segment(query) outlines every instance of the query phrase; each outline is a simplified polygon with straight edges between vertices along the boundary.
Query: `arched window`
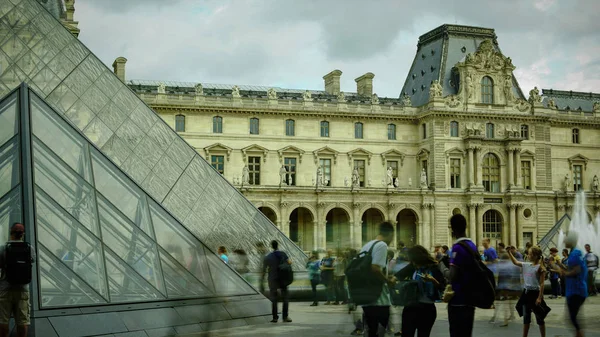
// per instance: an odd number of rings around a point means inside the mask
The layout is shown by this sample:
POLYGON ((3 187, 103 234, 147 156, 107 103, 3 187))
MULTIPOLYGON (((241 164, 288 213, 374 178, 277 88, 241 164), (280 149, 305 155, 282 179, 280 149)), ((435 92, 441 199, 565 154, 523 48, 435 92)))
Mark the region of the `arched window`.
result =
POLYGON ((493 123, 487 123, 486 126, 486 138, 493 139, 495 135, 495 128, 493 123))
POLYGON ((481 102, 487 104, 493 104, 493 82, 491 78, 487 76, 486 76, 482 78, 481 83, 481 102))
POLYGON ((484 213, 483 220, 483 238, 489 238, 494 244, 494 240, 501 240, 502 236, 502 219, 500 213, 496 210, 489 210, 484 213))
POLYGON ((450 136, 453 137, 458 137, 459 135, 459 123, 456 121, 451 121, 450 124, 450 136))
POLYGON ((396 125, 394 124, 388 124, 388 140, 396 140, 396 125))
POLYGON ((482 168, 482 180, 485 191, 490 192, 500 192, 500 163, 498 157, 491 153, 489 153, 484 156, 482 168))
POLYGON ((529 130, 528 125, 521 125, 521 129, 520 127, 521 133, 521 138, 528 140, 529 138, 529 130))
POLYGON ((259 133, 259 119, 257 118, 251 118, 250 121, 250 134, 258 135, 259 133))
POLYGON ((294 136, 295 134, 295 121, 292 119, 287 119, 286 122, 285 126, 286 128, 286 136, 294 136))
POLYGON ((575 128, 573 129, 572 130, 572 143, 577 144, 581 143, 580 142, 580 134, 579 129, 575 128))
POLYGON ((223 127, 223 118, 219 116, 214 116, 213 119, 213 133, 222 133, 223 127))
POLYGON ((362 139, 363 137, 363 123, 359 122, 355 123, 355 138, 358 139, 362 139))
POLYGON ((180 114, 175 116, 175 131, 178 132, 185 132, 185 116, 180 114))

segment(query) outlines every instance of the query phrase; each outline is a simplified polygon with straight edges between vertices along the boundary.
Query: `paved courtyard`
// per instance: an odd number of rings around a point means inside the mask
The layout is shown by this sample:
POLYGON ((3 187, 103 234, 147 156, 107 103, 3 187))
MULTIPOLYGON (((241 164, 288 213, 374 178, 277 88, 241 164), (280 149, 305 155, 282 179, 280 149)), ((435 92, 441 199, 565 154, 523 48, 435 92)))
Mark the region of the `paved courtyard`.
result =
MULTIPOLYGON (((346 306, 326 306, 310 307, 308 302, 295 302, 290 304, 290 317, 294 319, 292 323, 270 323, 219 330, 205 333, 182 335, 188 337, 194 337, 209 336, 213 337, 240 336, 256 337, 261 336, 303 337, 348 336, 353 329, 352 316, 348 314, 346 306)), ((493 310, 477 310, 475 327, 473 336, 495 337, 500 336, 504 337, 521 336, 522 322, 517 316, 517 320, 511 321, 507 327, 502 327, 488 323, 493 314, 493 310)), ((565 337, 574 335, 570 328, 570 323, 566 315, 567 311, 564 299, 546 300, 552 309, 546 320, 547 324, 547 337, 565 337)), ((592 297, 587 300, 581 316, 586 328, 586 337, 600 337, 600 297, 592 297)), ((446 310, 446 304, 437 303, 438 317, 433 329, 432 336, 448 336, 448 324, 446 310)), ((393 316, 394 328, 397 328, 397 323, 401 318, 398 310, 393 309, 393 316)), ((539 332, 534 322, 531 328, 529 336, 539 336, 539 332)))

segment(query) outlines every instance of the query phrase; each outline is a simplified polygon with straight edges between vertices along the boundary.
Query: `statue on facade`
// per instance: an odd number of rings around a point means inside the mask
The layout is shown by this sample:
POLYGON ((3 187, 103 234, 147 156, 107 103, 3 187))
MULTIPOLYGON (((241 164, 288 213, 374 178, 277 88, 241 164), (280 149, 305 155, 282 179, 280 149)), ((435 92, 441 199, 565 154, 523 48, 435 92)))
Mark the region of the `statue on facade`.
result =
POLYGON ((563 184, 564 190, 565 192, 569 191, 570 181, 569 176, 567 173, 564 178, 564 183, 563 181, 564 186, 563 184))
POLYGON ((425 169, 426 168, 422 168, 420 179, 420 187, 423 188, 427 188, 427 175, 425 169))
POLYGON ((389 167, 387 168, 386 177, 386 182, 388 187, 392 187, 394 179, 393 175, 393 171, 391 167, 389 167))
POLYGON ((165 94, 166 92, 166 85, 164 83, 160 83, 158 86, 157 91, 160 94, 165 94))
POLYGON ((540 95, 538 89, 536 85, 529 93, 529 102, 532 104, 539 103, 542 101, 542 97, 540 95))
POLYGON ((197 83, 195 86, 195 94, 198 95, 203 95, 203 87, 201 83, 197 83))
POLYGON ((285 167, 285 166, 282 165, 279 171, 280 179, 280 185, 287 185, 287 178, 286 180, 287 171, 285 167))
POLYGON ((355 187, 359 187, 360 185, 360 178, 359 174, 358 169, 357 167, 354 167, 352 175, 352 186, 355 187))
POLYGON ((471 76, 470 74, 466 76, 465 80, 466 84, 465 86, 467 99, 471 99, 473 95, 474 89, 474 84, 471 76))
POLYGON ((511 75, 507 75, 504 80, 503 86, 505 98, 506 103, 510 103, 514 101, 514 96, 512 90, 512 77, 511 75))
POLYGON ((396 176, 396 178, 394 178, 394 187, 398 188, 399 186, 399 180, 396 176))
POLYGON ((593 105, 593 112, 600 112, 600 102, 594 102, 593 105))
POLYGON ((597 175, 594 175, 592 185, 592 189, 597 192, 599 189, 599 187, 600 183, 598 178, 597 175))
POLYGON ((234 85, 232 89, 232 97, 237 98, 241 97, 240 92, 240 90, 238 86, 236 85, 234 85))
POLYGON ((412 188, 412 178, 409 177, 408 180, 408 184, 409 188, 412 188))
POLYGON ((556 103, 555 102, 553 98, 549 98, 547 103, 548 107, 548 108, 553 109, 557 109, 556 103))
POLYGON ((411 97, 408 94, 404 93, 401 98, 404 107, 412 107, 411 97))
POLYGON ((317 171, 317 186, 324 186, 325 184, 324 174, 322 166, 318 166, 317 171))
POLYGON ((379 103, 379 99, 377 95, 377 94, 374 93, 371 98, 371 103, 374 105, 378 105, 379 103))
POLYGON ((270 88, 267 92, 267 95, 269 100, 273 100, 277 99, 277 93, 274 88, 270 88))
POLYGON ((339 91, 341 92, 339 93, 338 93, 337 97, 337 101, 341 103, 347 102, 346 101, 344 92, 339 91))
POLYGON ((308 90, 306 90, 303 94, 303 100, 306 101, 312 101, 312 95, 310 91, 308 90))
POLYGON ((434 80, 431 85, 430 90, 430 98, 441 97, 442 97, 443 93, 443 88, 441 84, 440 84, 438 80, 434 80))
POLYGON ((347 187, 348 187, 349 182, 348 177, 344 177, 344 186, 347 187))
POLYGON ((247 165, 246 164, 243 168, 242 173, 242 185, 250 184, 249 183, 249 170, 247 165))

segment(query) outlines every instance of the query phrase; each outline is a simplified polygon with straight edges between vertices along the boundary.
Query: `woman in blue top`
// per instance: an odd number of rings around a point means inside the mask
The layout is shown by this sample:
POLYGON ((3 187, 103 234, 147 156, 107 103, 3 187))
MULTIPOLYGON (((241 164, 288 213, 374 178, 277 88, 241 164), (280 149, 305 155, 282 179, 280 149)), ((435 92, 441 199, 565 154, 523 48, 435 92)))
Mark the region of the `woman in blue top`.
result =
POLYGON ((436 320, 437 314, 436 308, 434 302, 439 299, 439 291, 443 290, 445 286, 445 280, 438 266, 438 263, 423 246, 417 245, 408 250, 407 254, 410 264, 395 274, 396 279, 401 281, 406 279, 419 280, 423 280, 423 296, 419 303, 410 306, 404 307, 402 315, 402 337, 413 337, 417 331, 418 337, 428 337, 436 320))
POLYGON ((316 286, 320 283, 321 279, 320 262, 318 259, 318 251, 313 251, 306 265, 308 271, 308 275, 311 285, 312 290, 313 302, 310 306, 317 306, 318 304, 317 291, 316 286))

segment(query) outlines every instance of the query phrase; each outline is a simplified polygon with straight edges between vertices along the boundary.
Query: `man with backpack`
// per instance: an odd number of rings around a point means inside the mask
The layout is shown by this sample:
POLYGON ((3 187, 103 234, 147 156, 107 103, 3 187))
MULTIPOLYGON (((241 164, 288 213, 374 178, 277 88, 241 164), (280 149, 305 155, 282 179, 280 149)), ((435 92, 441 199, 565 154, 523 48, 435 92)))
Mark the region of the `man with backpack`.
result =
POLYGON ((261 284, 261 292, 264 292, 263 280, 266 272, 268 269, 268 282, 270 298, 272 302, 272 323, 277 323, 279 316, 278 317, 277 300, 278 290, 281 289, 281 295, 283 299, 283 322, 292 322, 288 315, 289 299, 287 287, 293 282, 293 276, 291 266, 292 262, 289 258, 286 253, 278 250, 278 242, 274 239, 271 243, 273 251, 264 258, 260 284, 261 284))
POLYGON ((450 337, 472 337, 475 307, 490 308, 495 298, 494 275, 483 263, 479 256, 476 245, 466 235, 467 222, 463 215, 457 214, 450 219, 452 233, 456 240, 452 248, 452 255, 450 259, 450 278, 452 290, 454 294, 449 301, 448 310, 450 337))
POLYGON ((379 235, 373 240, 364 245, 356 259, 351 261, 346 270, 346 275, 348 282, 350 296, 356 304, 362 305, 364 314, 364 320, 367 326, 369 337, 377 337, 380 325, 384 330, 388 325, 389 319, 391 302, 387 284, 393 284, 394 281, 389 280, 385 273, 388 244, 392 242, 394 235, 394 226, 388 222, 384 222, 379 225, 379 235))
POLYGON ((0 267, 2 271, 0 278, 0 337, 9 337, 9 322, 12 314, 15 320, 15 324, 17 328, 17 337, 26 337, 30 319, 29 286, 32 276, 32 264, 35 259, 35 252, 29 243, 23 242, 25 231, 24 225, 20 223, 14 223, 10 228, 10 240, 4 245, 0 246, 0 267))

